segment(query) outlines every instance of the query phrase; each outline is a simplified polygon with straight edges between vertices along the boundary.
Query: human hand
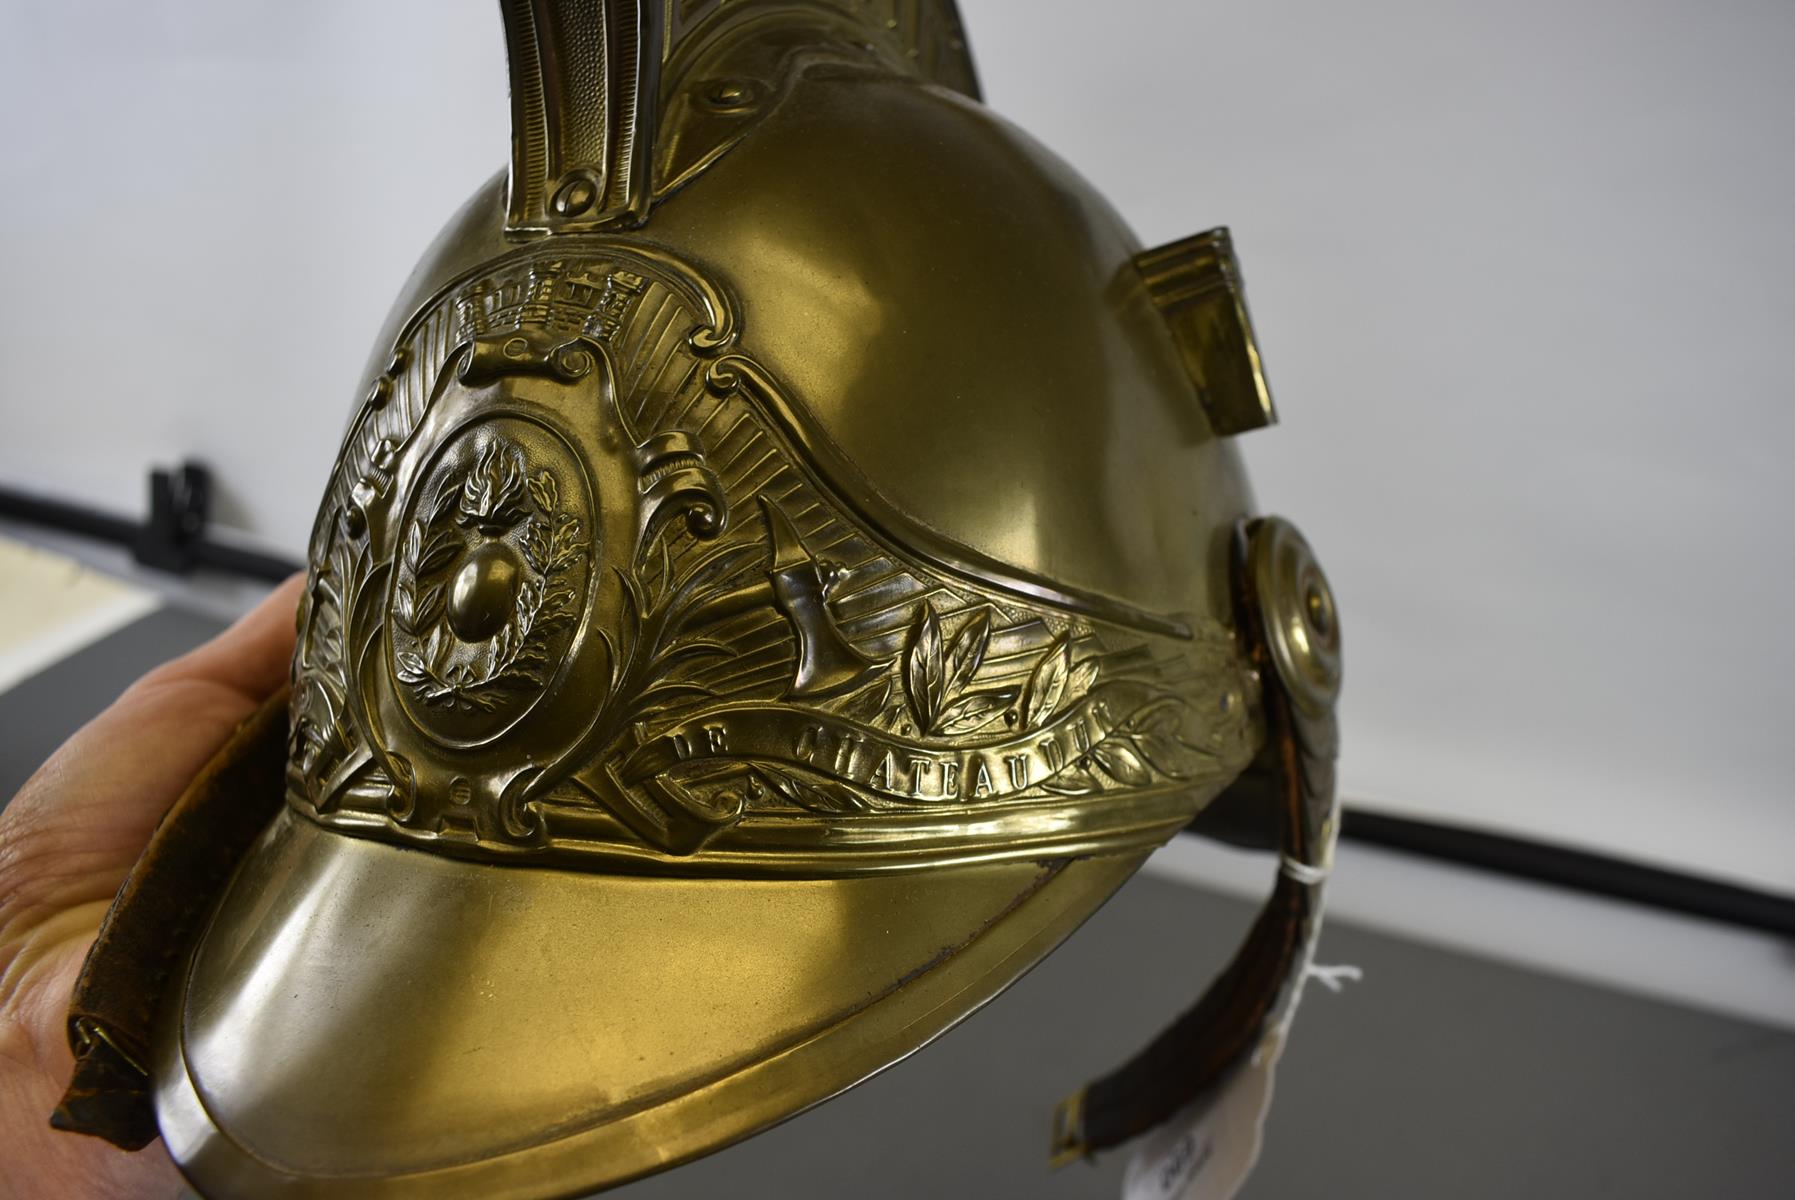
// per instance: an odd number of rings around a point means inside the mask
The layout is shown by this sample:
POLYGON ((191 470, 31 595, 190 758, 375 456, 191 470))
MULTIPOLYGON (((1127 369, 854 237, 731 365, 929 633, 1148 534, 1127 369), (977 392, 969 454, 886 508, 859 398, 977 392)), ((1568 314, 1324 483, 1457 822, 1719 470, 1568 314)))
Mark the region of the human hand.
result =
POLYGON ((302 578, 295 575, 220 637, 148 673, 58 749, 0 814, 0 1145, 5 1147, 0 1196, 22 1199, 178 1197, 185 1188, 160 1141, 129 1154, 97 1138, 53 1131, 48 1120, 70 1079, 74 1061, 67 1043, 66 1016, 74 983, 110 902, 164 814, 243 720, 285 681, 294 642, 294 617, 302 578))

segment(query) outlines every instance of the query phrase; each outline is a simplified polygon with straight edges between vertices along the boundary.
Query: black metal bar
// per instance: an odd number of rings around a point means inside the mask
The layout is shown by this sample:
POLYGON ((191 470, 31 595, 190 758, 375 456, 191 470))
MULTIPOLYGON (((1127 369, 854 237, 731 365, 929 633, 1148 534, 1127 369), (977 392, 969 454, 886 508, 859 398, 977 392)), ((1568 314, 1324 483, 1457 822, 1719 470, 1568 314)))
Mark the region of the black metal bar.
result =
POLYGON ((1523 838, 1349 808, 1343 815, 1341 836, 1354 841, 1623 900, 1795 939, 1795 899, 1707 878, 1523 838))
MULTIPOLYGON (((47 528, 51 528, 126 547, 139 562, 181 574, 195 565, 278 583, 304 565, 279 556, 215 542, 204 536, 204 521, 191 519, 195 510, 203 517, 203 502, 195 509, 166 503, 168 490, 176 477, 165 471, 152 474, 152 496, 160 488, 165 494, 165 504, 155 525, 5 486, 0 486, 0 516, 47 528)), ((194 486, 196 478, 189 467, 181 473, 186 486, 194 486)))
POLYGON ((0 514, 28 523, 78 534, 107 542, 130 546, 134 545, 140 528, 139 524, 129 519, 5 487, 0 487, 0 514))

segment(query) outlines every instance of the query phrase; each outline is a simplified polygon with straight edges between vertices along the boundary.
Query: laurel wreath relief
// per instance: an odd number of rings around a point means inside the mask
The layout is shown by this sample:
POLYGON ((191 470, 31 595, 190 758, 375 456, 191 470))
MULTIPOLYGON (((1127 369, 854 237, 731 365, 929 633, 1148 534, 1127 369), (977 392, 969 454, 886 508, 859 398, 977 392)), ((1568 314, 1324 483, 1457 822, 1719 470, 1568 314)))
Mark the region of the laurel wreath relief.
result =
MULTIPOLYGON (((1010 736, 1042 732, 1067 715, 1097 687, 1101 665, 1095 657, 1075 657, 1076 628, 1062 629, 1047 642, 1021 684, 981 685, 977 677, 986 660, 994 632, 992 607, 980 606, 948 629, 930 600, 918 604, 890 676, 844 705, 842 714, 881 727, 942 739, 989 736, 994 727, 1010 736)), ((1068 796, 1101 794, 1122 787, 1140 787, 1195 778, 1214 764, 1216 754, 1190 740, 1185 728, 1191 709, 1182 697, 1166 693, 1135 710, 1039 785, 1046 792, 1068 796)), ((865 811, 870 803, 861 792, 833 781, 818 783, 783 768, 759 763, 755 769, 756 783, 783 800, 815 813, 865 811)))
POLYGON ((1095 685, 1099 668, 1095 659, 1073 660, 1071 632, 1062 632, 1047 645, 1022 687, 974 687, 976 674, 984 664, 993 632, 992 611, 988 606, 977 609, 949 639, 943 632, 940 618, 931 602, 924 601, 918 608, 905 640, 900 675, 903 709, 924 737, 949 737, 980 733, 1002 719, 1020 731, 1039 729, 1095 685))
POLYGON ((414 640, 416 649, 395 649, 395 675, 427 704, 483 711, 494 711, 509 693, 542 687, 549 662, 549 636, 574 619, 575 592, 565 581, 585 549, 578 518, 559 510, 559 486, 547 469, 528 476, 522 450, 512 443, 489 443, 469 469, 446 478, 430 510, 411 521, 402 544, 393 608, 394 625, 414 640), (516 544, 533 575, 519 584, 509 621, 472 655, 457 653, 462 644, 444 622, 445 599, 453 571, 470 547, 469 537, 498 538, 522 521, 526 524, 516 544))
MULTIPOLYGON (((1100 668, 1096 658, 1074 659, 1072 630, 1061 631, 1047 644, 1021 688, 977 688, 973 682, 988 649, 992 633, 991 609, 982 607, 963 623, 950 640, 943 635, 940 618, 929 601, 919 606, 903 650, 901 679, 905 709, 924 735, 942 737, 977 734, 1004 718, 1020 732, 1041 730, 1096 688, 1100 668)), ((1136 711, 1041 786, 1048 791, 1068 795, 1090 794, 1117 785, 1136 787, 1192 777, 1214 755, 1186 739, 1183 729, 1189 707, 1179 697, 1167 696, 1136 711)))

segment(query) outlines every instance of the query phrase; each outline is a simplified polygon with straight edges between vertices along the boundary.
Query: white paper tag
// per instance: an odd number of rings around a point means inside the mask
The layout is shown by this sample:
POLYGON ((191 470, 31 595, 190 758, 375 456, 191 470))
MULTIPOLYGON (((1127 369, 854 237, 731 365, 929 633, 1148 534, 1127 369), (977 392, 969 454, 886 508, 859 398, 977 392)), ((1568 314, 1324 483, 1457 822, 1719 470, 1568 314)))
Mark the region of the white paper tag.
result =
POLYGON ((1280 854, 1280 873, 1312 890, 1297 965, 1285 981, 1283 994, 1264 1026, 1255 1049, 1223 1082, 1143 1136, 1123 1175, 1122 1200, 1233 1200, 1254 1168, 1262 1148, 1264 1123, 1270 1107, 1275 1069, 1308 980, 1315 979, 1333 993, 1362 974, 1355 965, 1316 967, 1314 955, 1324 907, 1323 886, 1330 872, 1339 826, 1339 797, 1330 795, 1326 816, 1308 858, 1302 861, 1280 854))
POLYGON ((1147 1135, 1124 1171, 1122 1200, 1233 1200, 1258 1159, 1271 1096, 1274 1069, 1283 1038, 1275 1033, 1218 1088, 1205 1095, 1147 1135))
POLYGON ((1344 983, 1361 979, 1361 969, 1352 965, 1318 966, 1313 963, 1313 940, 1278 1018, 1266 1031, 1252 1054, 1227 1080, 1145 1135, 1124 1173, 1122 1200, 1233 1200, 1256 1164, 1262 1147, 1264 1123, 1270 1107, 1275 1069, 1307 980, 1315 980, 1331 992, 1339 992, 1344 983))

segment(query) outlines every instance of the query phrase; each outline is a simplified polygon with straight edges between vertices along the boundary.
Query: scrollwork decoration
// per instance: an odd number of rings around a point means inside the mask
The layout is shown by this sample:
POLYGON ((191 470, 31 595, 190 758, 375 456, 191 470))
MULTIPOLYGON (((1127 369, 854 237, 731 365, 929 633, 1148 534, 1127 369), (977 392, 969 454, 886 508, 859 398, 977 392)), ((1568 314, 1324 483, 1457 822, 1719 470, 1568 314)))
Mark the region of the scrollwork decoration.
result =
POLYGON ((728 583, 764 556, 764 549, 754 545, 726 547, 709 553, 684 572, 676 575, 664 539, 661 544, 660 568, 652 591, 633 573, 620 568, 613 570, 625 597, 624 622, 615 641, 609 632, 600 631, 613 663, 609 708, 631 721, 648 718, 676 700, 710 695, 710 689, 674 678, 675 667, 690 659, 730 654, 730 646, 714 639, 678 636, 707 601, 728 590, 728 583))
POLYGON ((289 725, 289 759, 302 787, 316 801, 322 798, 324 780, 355 751, 359 741, 350 719, 351 681, 347 655, 347 627, 355 596, 370 562, 366 542, 337 537, 308 580, 301 621, 303 635, 298 646, 289 725))

